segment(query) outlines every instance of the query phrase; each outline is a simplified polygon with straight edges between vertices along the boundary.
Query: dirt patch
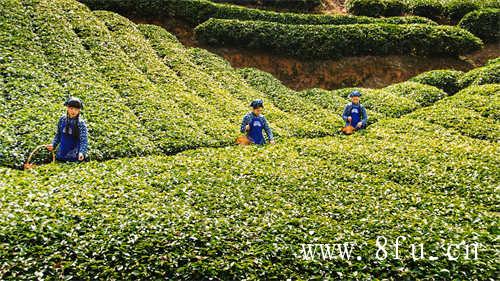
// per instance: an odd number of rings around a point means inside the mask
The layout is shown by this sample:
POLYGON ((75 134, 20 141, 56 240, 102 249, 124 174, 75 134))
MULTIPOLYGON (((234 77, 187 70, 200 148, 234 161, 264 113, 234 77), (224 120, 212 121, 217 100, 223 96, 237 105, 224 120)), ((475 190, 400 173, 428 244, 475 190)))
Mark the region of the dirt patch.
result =
POLYGON ((280 57, 264 53, 218 48, 208 48, 209 50, 222 56, 231 63, 232 67, 254 67, 271 73, 289 87, 298 90, 312 88, 336 89, 355 86, 373 88, 380 88, 392 84, 405 81, 414 76, 426 71, 438 69, 453 69, 465 71, 474 67, 472 63, 464 60, 448 58, 426 58, 406 56, 396 56, 376 57, 372 56, 356 57, 348 57, 336 60, 330 60, 304 61, 293 58, 280 57))
POLYGON ((343 14, 347 13, 346 12, 345 5, 344 6, 345 0, 322 0, 322 5, 318 8, 318 12, 323 13, 343 14))

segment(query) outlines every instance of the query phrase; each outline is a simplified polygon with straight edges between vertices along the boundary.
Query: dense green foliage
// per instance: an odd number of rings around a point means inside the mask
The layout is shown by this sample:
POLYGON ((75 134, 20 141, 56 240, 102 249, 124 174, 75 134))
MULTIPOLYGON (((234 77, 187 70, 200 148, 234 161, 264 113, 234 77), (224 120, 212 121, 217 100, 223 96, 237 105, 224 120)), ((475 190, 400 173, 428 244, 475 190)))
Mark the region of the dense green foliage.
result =
POLYGON ((212 2, 223 3, 227 3, 243 5, 254 5, 259 7, 284 9, 294 11, 310 11, 317 7, 321 5, 321 0, 211 0, 212 2))
POLYGON ((351 25, 289 25, 269 22, 211 19, 195 28, 196 38, 203 43, 216 46, 236 46, 257 49, 264 49, 272 52, 305 58, 336 58, 345 56, 402 54, 425 55, 443 55, 454 56, 474 51, 482 47, 482 41, 465 30, 449 26, 418 25, 363 24, 351 25))
POLYGON ((267 21, 288 24, 341 24, 374 23, 407 24, 414 23, 436 24, 426 18, 416 17, 398 17, 382 19, 378 19, 367 17, 360 17, 348 15, 328 15, 310 14, 282 13, 248 8, 232 5, 214 3, 207 0, 192 0, 188 1, 180 0, 161 0, 157 1, 133 0, 79 0, 94 9, 103 9, 122 13, 135 14, 151 17, 153 16, 160 17, 172 16, 183 19, 195 25, 199 24, 211 18, 267 21))
POLYGON ((1 123, 3 132, 0 143, 0 165, 21 166, 29 153, 37 145, 50 142, 55 132, 58 117, 64 113, 63 103, 68 95, 80 96, 88 106, 83 116, 87 120, 90 134, 94 136, 90 149, 93 159, 100 160, 112 158, 148 154, 156 150, 148 138, 145 130, 131 110, 124 106, 120 96, 96 71, 97 67, 85 52, 82 45, 72 44, 77 42, 68 39, 57 44, 51 44, 64 37, 64 23, 59 17, 57 29, 54 25, 54 17, 52 12, 44 12, 42 6, 32 11, 35 16, 33 19, 29 17, 28 12, 18 1, 5 1, 2 7, 1 45, 2 53, 1 66, 3 77, 2 96, 4 100, 2 114, 6 121, 1 123), (40 21, 45 22, 37 35, 32 31, 40 21), (65 56, 59 55, 63 49, 65 56))
POLYGON ((470 12, 478 10, 482 8, 500 8, 500 2, 497 0, 406 0, 402 1, 396 0, 348 0, 346 3, 347 10, 351 13, 357 15, 377 17, 380 16, 398 16, 404 13, 425 17, 432 19, 446 18, 453 22, 457 22, 470 12))
POLYGON ((239 74, 254 88, 266 94, 266 99, 271 101, 279 108, 284 111, 300 117, 305 123, 309 124, 313 129, 316 125, 319 129, 316 135, 317 136, 325 135, 329 133, 334 132, 339 128, 343 126, 343 122, 339 115, 342 112, 336 112, 327 110, 301 97, 291 90, 282 84, 275 78, 271 74, 254 69, 239 69, 239 74))
POLYGON ((496 269, 494 244, 497 221, 494 215, 495 191, 493 183, 499 180, 495 172, 499 152, 497 146, 458 135, 439 126, 408 118, 387 120, 354 137, 294 140, 264 148, 233 148, 197 150, 171 157, 154 157, 95 162, 82 165, 48 165, 27 174, 0 168, 0 199, 3 207, 0 219, 0 236, 3 243, 0 252, 4 266, 3 279, 31 279, 41 277, 84 279, 90 276, 97 279, 148 279, 169 278, 178 280, 221 279, 246 279, 250 280, 322 277, 411 279, 440 278, 482 279, 494 276, 496 269), (439 243, 479 242, 484 246, 477 260, 450 261, 446 259, 411 261, 408 250, 402 250, 403 260, 394 260, 392 251, 388 260, 380 261, 375 258, 375 239, 378 234, 393 240, 399 235, 408 236, 406 243, 424 243, 432 255, 440 253, 439 243), (312 243, 316 241, 327 243, 353 241, 364 247, 354 253, 362 257, 362 261, 328 260, 304 261, 300 253, 300 243, 312 243))
POLYGON ((444 8, 444 12, 452 21, 457 22, 470 12, 477 10, 481 7, 480 2, 467 0, 466 1, 462 0, 447 0, 445 3, 444 8))
POLYGON ((392 93, 395 93, 400 96, 405 97, 412 100, 416 102, 422 106, 428 106, 441 99, 448 95, 443 91, 435 87, 414 82, 402 82, 404 83, 395 84, 384 88, 384 91, 392 93))
POLYGON ((489 140, 495 142, 500 139, 500 127, 495 109, 498 110, 500 106, 500 85, 495 85, 473 86, 464 90, 449 98, 438 102, 433 105, 422 110, 417 111, 409 115, 410 118, 416 118, 441 125, 447 128, 451 128, 465 135, 475 138, 489 140))
POLYGON ((403 2, 396 0, 347 0, 346 3, 346 7, 350 14, 359 15, 374 17, 387 16, 399 16, 403 14, 405 6, 404 6, 403 2))
POLYGON ((410 79, 409 81, 415 82, 428 85, 434 86, 444 91, 449 94, 454 94, 462 88, 459 84, 459 80, 464 73, 462 71, 450 70, 433 70, 431 71, 425 72, 410 79))
POLYGON ((227 61, 205 50, 185 47, 171 34, 158 26, 134 24, 121 16, 105 11, 92 11, 74 0, 0 0, 0 280, 303 280, 307 279, 470 280, 494 280, 497 273, 498 206, 500 109, 499 59, 491 60, 486 66, 464 73, 427 75, 381 89, 359 89, 370 116, 370 127, 349 137, 336 133, 343 123, 339 116, 352 88, 331 91, 314 89, 298 92, 287 88, 269 74, 253 69, 234 70, 227 61), (31 148, 52 138, 58 116, 64 112, 62 103, 68 95, 80 96, 85 102, 84 117, 89 125, 92 160, 81 164, 49 164, 25 171, 8 168, 20 165, 31 148), (266 116, 278 137, 277 145, 241 147, 230 145, 238 133, 239 121, 253 98, 264 98, 266 116), (358 243, 351 259, 304 260, 300 243, 347 243, 358 243), (456 262, 444 257, 443 243, 480 243, 478 259, 466 259, 463 252, 456 262), (397 236, 406 235, 398 261, 391 246, 386 260, 376 259, 378 235, 384 235, 392 245, 397 236), (425 259, 411 259, 409 243, 425 244, 425 259), (456 85, 458 76, 458 86, 466 88, 450 97, 442 91, 456 85))
POLYGON ((473 69, 465 74, 459 79, 458 83, 462 89, 472 85, 496 84, 500 83, 500 60, 496 59, 491 61, 485 66, 473 69))
POLYGON ((469 31, 482 39, 486 42, 496 42, 500 41, 500 9, 483 9, 481 10, 475 11, 468 14, 460 21, 459 26, 469 31))
POLYGON ((313 102, 326 108, 340 113, 346 102, 342 102, 352 91, 356 90, 362 93, 361 101, 371 115, 375 117, 375 121, 389 117, 400 117, 414 111, 418 108, 428 106, 441 99, 446 97, 446 93, 435 87, 413 82, 405 82, 386 87, 381 89, 347 88, 331 91, 317 89, 304 91, 299 93, 302 96, 313 102))
MULTIPOLYGON (((63 102, 68 95, 79 96, 87 104, 82 114, 88 124, 90 135, 90 154, 93 160, 97 160, 163 153, 170 154, 187 149, 205 146, 221 146, 231 144, 239 132, 239 122, 248 109, 249 102, 256 98, 267 98, 264 94, 251 88, 229 65, 220 58, 198 49, 187 49, 163 29, 150 26, 139 27, 122 17, 108 12, 92 13, 87 7, 74 1, 63 0, 49 1, 25 1, 9 0, 2 8, 2 49, 1 68, 4 77, 1 81, 2 101, 0 119, 5 121, 0 124, 0 165, 18 167, 22 165, 30 151, 40 144, 49 143, 54 135, 58 117, 64 113, 63 102)), ((266 114, 272 121, 272 126, 277 136, 302 136, 335 134, 330 123, 328 127, 313 126, 281 110, 269 99, 266 103, 266 114)), ((48 155, 40 153, 41 161, 48 155)))

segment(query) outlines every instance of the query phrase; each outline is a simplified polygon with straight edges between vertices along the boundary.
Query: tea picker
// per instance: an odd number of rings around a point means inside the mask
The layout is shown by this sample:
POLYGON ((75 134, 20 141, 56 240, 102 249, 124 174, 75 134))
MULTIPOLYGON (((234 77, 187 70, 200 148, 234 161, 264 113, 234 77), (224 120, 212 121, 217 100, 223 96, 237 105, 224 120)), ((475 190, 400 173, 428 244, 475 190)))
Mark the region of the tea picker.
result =
POLYGON ((360 102, 361 93, 358 91, 354 91, 349 94, 348 98, 352 101, 346 105, 343 112, 342 117, 345 122, 346 122, 345 126, 341 130, 341 132, 347 135, 351 134, 358 130, 365 129, 367 124, 368 118, 367 113, 365 108, 360 102))

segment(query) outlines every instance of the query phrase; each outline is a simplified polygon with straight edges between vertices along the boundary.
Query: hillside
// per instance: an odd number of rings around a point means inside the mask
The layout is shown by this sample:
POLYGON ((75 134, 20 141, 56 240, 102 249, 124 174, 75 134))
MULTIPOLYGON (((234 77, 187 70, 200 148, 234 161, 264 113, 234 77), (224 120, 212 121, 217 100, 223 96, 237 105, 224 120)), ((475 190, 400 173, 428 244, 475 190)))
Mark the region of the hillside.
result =
MULTIPOLYGON (((426 72, 408 81, 379 89, 359 89, 370 117, 368 129, 347 137, 337 133, 343 122, 339 115, 353 88, 336 90, 312 89, 297 91, 288 88, 270 74, 252 68, 234 69, 228 62, 204 49, 184 47, 173 35, 158 26, 135 23, 111 11, 93 10, 75 0, 0 0, 0 237, 0 280, 288 280, 369 279, 409 280, 426 279, 493 280, 498 269, 498 194, 500 147, 500 61, 498 59, 466 73, 449 70, 426 72), (89 127, 91 162, 79 164, 47 164, 47 154, 41 153, 35 161, 41 165, 32 170, 20 170, 32 148, 51 141, 58 117, 65 112, 62 103, 68 95, 81 97, 85 103, 83 115, 89 127), (263 147, 241 147, 233 145, 242 117, 255 97, 265 100, 265 114, 277 137, 277 144, 263 147), (302 243, 357 243, 352 259, 303 259, 302 243), (377 236, 387 237, 388 258, 377 259, 377 236), (412 259, 410 244, 425 244, 425 259, 412 259), (398 236, 405 236, 399 259, 394 259, 394 243, 398 236), (465 254, 465 247, 480 243, 477 259, 465 254), (457 260, 446 258, 446 245, 462 243, 453 253, 457 260)), ((464 31, 456 31, 461 34, 480 45, 480 41, 464 31)))

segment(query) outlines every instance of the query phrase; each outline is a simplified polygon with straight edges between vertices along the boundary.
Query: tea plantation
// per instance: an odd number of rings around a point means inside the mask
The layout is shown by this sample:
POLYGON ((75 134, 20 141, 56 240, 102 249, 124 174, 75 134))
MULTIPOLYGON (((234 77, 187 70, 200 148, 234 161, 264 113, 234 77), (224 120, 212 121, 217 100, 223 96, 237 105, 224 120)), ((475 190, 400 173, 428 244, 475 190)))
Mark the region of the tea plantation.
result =
MULTIPOLYGON (((500 59, 467 72, 440 70, 423 73, 405 82, 378 89, 351 88, 335 90, 313 89, 293 91, 269 74, 253 68, 234 69, 224 59, 201 48, 187 48, 161 27, 134 23, 111 11, 95 10, 73 0, 0 0, 0 247, 0 280, 425 280, 494 280, 498 273, 500 147, 500 59), (37 155, 35 170, 20 170, 33 147, 50 141, 55 132, 57 119, 65 110, 62 103, 68 95, 81 97, 86 104, 82 114, 89 128, 91 161, 79 164, 47 164, 47 152, 37 155), (276 145, 240 147, 233 144, 239 134, 239 124, 252 99, 263 98, 266 116, 276 134, 276 145), (337 132, 345 124, 340 116, 348 95, 354 89, 362 91, 362 101, 370 116, 368 128, 349 137, 337 132), (350 259, 305 258, 303 244, 331 244, 348 242, 357 244, 350 259), (425 246, 425 257, 413 258, 411 244, 425 246), (378 244, 381 235, 387 239, 384 258, 378 244), (398 236, 404 236, 397 253, 395 243, 398 236), (476 257, 468 246, 479 245, 476 257)), ((480 48, 483 42, 468 32, 454 27, 441 29, 437 34, 470 40, 467 46, 480 48)), ((182 2, 186 5, 204 4, 211 9, 229 7, 251 14, 261 11, 199 0, 182 2)), ((370 23, 375 28, 408 31, 409 24, 370 23)), ((130 7, 143 1, 82 1, 117 8, 119 2, 130 7)), ((442 27, 431 24, 416 24, 424 35, 442 27)), ((203 24, 233 23, 229 16, 203 24)), ((262 20, 272 30, 286 24, 262 20)), ((212 18, 207 12, 196 16, 196 20, 212 18)), ((255 24, 251 21, 234 21, 234 25, 255 24)), ((264 16, 287 14, 262 11, 264 16)), ((364 17, 345 16, 362 22, 364 17)), ((190 13, 186 6, 177 12, 190 13)))

